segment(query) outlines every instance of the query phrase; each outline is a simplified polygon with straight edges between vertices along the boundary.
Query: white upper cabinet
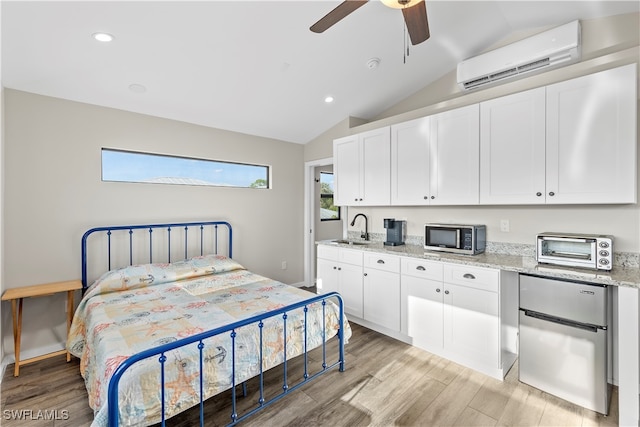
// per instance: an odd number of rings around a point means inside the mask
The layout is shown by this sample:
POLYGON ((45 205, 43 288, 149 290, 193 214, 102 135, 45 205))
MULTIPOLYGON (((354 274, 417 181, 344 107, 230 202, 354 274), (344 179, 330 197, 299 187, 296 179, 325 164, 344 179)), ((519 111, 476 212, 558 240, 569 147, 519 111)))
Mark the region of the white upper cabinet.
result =
POLYGON ((385 127, 334 140, 335 203, 342 206, 377 206, 390 204, 390 127, 385 127))
POLYGON ((335 182, 334 195, 334 203, 341 206, 357 204, 358 200, 361 196, 360 189, 360 184, 361 176, 360 172, 361 162, 360 146, 357 134, 334 140, 333 144, 334 162, 334 178, 335 182))
POLYGON ((396 205, 472 205, 478 203, 479 157, 479 110, 477 104, 391 126, 391 204, 396 205))
POLYGON ((431 116, 431 135, 430 192, 429 196, 432 205, 474 205, 479 203, 479 107, 477 103, 466 107, 460 108, 431 116))
POLYGON ((430 177, 430 155, 429 151, 430 131, 430 116, 391 126, 391 205, 429 205, 430 177))
POLYGON ((637 198, 636 181, 636 162, 637 78, 636 63, 547 86, 546 135, 546 202, 555 204, 582 203, 635 203, 637 198))
POLYGON ((480 104, 480 204, 532 204, 545 203, 545 88, 543 87, 491 100, 480 104))
POLYGON ((342 206, 490 205, 637 203, 637 65, 631 64, 546 86, 343 138, 334 140, 335 203, 342 206))
POLYGON ((481 132, 480 145, 481 155, 480 204, 580 204, 635 203, 637 198, 636 115, 637 102, 636 81, 636 64, 605 71, 481 103, 480 124, 481 132))

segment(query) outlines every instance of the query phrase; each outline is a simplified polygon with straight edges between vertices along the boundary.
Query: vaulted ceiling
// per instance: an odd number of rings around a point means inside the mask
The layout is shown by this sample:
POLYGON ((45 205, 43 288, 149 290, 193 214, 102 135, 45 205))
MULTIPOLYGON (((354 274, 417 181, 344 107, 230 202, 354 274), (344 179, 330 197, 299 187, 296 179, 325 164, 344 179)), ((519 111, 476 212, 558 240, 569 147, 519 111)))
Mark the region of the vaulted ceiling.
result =
POLYGON ((2 85, 9 88, 302 144, 306 143, 348 116, 370 119, 454 69, 458 62, 481 52, 513 32, 545 29, 577 19, 587 19, 639 11, 638 1, 426 1, 431 38, 407 50, 403 13, 372 0, 320 35, 309 31, 309 27, 341 2, 337 1, 235 1, 146 1, 130 2, 108 1, 2 1, 2 85), (98 42, 91 35, 97 32, 108 32, 115 37, 110 43, 98 42), (377 69, 370 66, 370 59, 379 58, 377 69), (328 104, 323 99, 330 94, 335 102, 328 104))

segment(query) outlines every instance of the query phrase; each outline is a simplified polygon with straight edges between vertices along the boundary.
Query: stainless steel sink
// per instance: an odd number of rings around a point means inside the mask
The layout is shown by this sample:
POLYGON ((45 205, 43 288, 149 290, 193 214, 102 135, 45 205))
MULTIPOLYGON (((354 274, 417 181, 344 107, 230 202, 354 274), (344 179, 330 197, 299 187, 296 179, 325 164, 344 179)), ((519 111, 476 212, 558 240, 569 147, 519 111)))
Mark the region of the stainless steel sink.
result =
POLYGON ((333 242, 339 244, 358 245, 367 245, 371 243, 372 242, 366 241, 349 240, 345 239, 336 239, 338 240, 333 240, 333 242))

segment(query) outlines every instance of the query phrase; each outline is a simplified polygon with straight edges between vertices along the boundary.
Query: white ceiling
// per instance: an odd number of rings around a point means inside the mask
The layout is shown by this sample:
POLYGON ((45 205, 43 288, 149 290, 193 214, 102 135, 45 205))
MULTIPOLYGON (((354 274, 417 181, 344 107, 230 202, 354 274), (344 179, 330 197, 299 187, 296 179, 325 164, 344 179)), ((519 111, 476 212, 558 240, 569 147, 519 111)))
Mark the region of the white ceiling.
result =
POLYGON ((542 29, 577 20, 639 11, 639 1, 426 1, 431 39, 412 48, 404 63, 404 25, 401 13, 372 0, 321 35, 310 32, 308 27, 338 5, 341 1, 234 1, 150 1, 128 2, 106 1, 1 1, 2 81, 4 87, 188 122, 228 130, 304 144, 349 116, 370 119, 453 69, 460 60, 473 56, 514 32, 542 29), (95 41, 90 35, 99 31, 112 33, 116 40, 107 44, 95 41), (365 65, 374 56, 381 59, 379 68, 372 70, 365 65), (129 90, 131 83, 145 86, 145 94, 129 90), (326 94, 335 96, 334 104, 324 104, 326 94))

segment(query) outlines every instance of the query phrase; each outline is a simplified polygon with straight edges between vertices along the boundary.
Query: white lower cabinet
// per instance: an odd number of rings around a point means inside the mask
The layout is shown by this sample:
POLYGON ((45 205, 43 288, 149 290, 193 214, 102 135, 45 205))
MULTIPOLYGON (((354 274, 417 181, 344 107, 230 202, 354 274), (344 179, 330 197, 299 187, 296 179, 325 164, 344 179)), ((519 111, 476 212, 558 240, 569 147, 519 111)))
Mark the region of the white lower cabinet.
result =
POLYGON ((339 292, 343 299, 345 313, 358 317, 363 317, 363 298, 362 251, 318 245, 317 274, 317 293, 324 294, 331 292, 339 292))
POLYGON ((517 275, 492 269, 403 258, 401 272, 401 332, 408 336, 413 345, 442 356, 501 380, 515 361, 517 350, 517 275))
POLYGON ((395 332, 400 332, 400 257, 390 255, 365 252, 364 257, 364 270, 363 275, 364 279, 363 294, 363 319, 376 324, 395 332))
POLYGON ((318 293, 339 292, 343 298, 346 312, 352 321, 406 342, 430 352, 499 379, 503 379, 517 357, 518 325, 518 273, 488 268, 449 263, 325 245, 318 245, 317 276, 318 293))

